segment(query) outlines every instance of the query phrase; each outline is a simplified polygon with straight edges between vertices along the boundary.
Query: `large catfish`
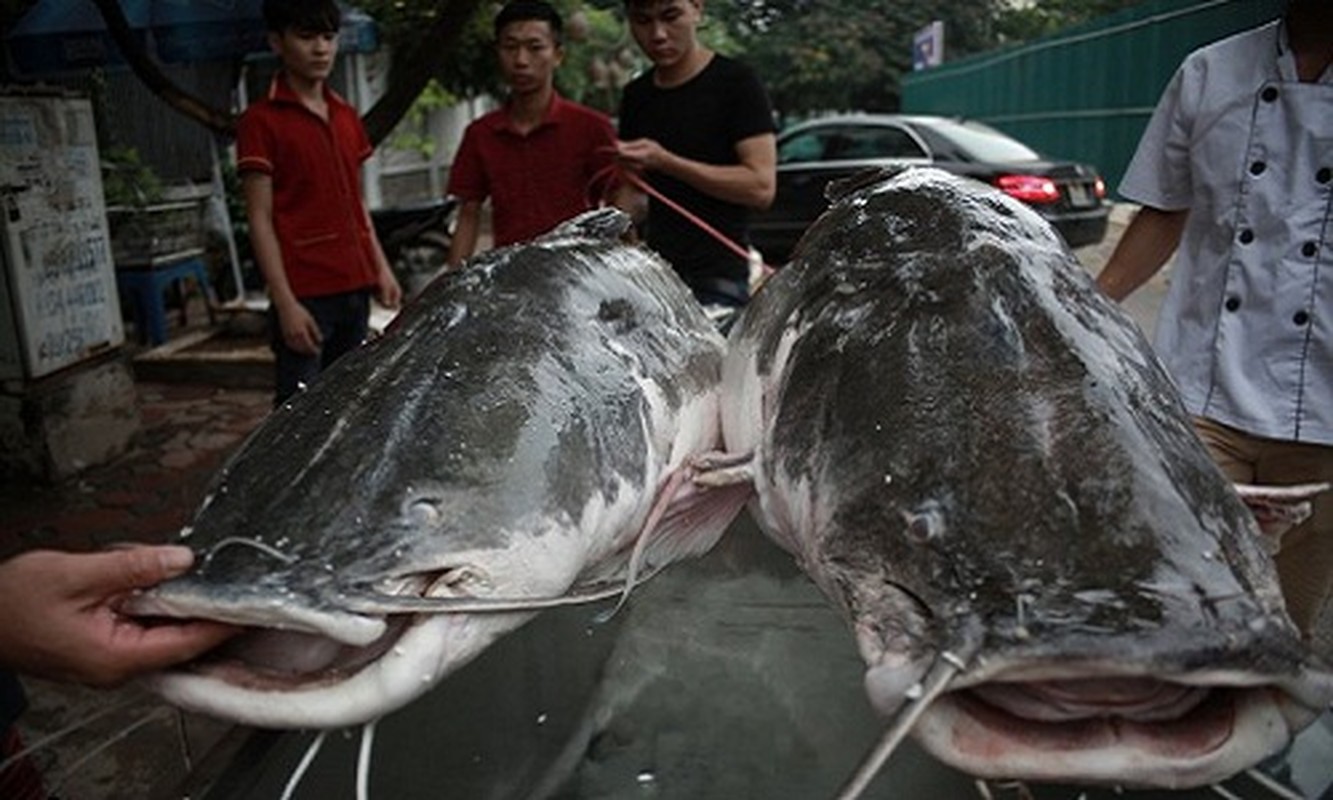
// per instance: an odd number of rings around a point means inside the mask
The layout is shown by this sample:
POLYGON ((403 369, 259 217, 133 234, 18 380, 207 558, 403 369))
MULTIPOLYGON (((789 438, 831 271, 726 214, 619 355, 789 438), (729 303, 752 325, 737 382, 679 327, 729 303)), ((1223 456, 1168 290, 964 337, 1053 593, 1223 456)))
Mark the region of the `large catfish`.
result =
POLYGON ((668 265, 646 250, 618 242, 629 221, 617 211, 592 212, 531 243, 494 251, 430 285, 381 337, 337 363, 309 388, 271 416, 224 468, 181 539, 199 554, 194 572, 142 595, 129 606, 135 614, 221 619, 253 630, 197 662, 149 678, 150 687, 182 707, 254 725, 274 727, 335 727, 372 720, 410 701, 540 608, 628 591, 629 583, 677 559, 709 550, 744 503, 746 489, 698 490, 691 478, 697 458, 720 446, 719 388, 724 342, 668 265))
POLYGON ((913 169, 846 182, 830 192, 836 201, 801 241, 794 260, 761 289, 731 334, 724 374, 724 432, 729 451, 752 453, 753 510, 767 533, 791 553, 849 621, 868 669, 864 680, 871 702, 944 762, 981 777, 1172 787, 1201 785, 1229 776, 1278 750, 1333 700, 1333 673, 1307 651, 1285 613, 1274 570, 1251 513, 1199 442, 1168 377, 1131 320, 1100 294, 1053 230, 1025 206, 988 187, 932 169, 913 169))

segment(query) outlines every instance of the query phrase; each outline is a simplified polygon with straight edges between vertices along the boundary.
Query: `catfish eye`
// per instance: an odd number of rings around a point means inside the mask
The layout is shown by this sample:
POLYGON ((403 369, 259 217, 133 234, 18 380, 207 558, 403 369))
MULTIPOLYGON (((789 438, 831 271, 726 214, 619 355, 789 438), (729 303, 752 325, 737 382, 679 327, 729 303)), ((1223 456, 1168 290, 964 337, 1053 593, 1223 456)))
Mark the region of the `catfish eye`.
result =
POLYGON ((442 515, 438 501, 430 498, 418 498, 410 502, 407 507, 405 515, 409 523, 420 525, 432 525, 438 523, 442 515))

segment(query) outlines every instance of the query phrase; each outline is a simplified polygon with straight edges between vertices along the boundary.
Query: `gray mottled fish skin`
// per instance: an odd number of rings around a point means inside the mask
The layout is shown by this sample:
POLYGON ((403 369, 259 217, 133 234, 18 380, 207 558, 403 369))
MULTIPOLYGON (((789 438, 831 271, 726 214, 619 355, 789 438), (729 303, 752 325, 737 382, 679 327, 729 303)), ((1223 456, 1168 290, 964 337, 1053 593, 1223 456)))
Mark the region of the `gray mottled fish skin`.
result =
POLYGON ((1275 575, 1249 512, 1208 457, 1164 372, 1131 320, 1100 294, 1054 232, 1027 208, 988 188, 927 168, 852 184, 804 237, 793 261, 760 290, 730 336, 724 375, 724 431, 729 451, 753 452, 756 517, 848 617, 867 665, 866 685, 873 705, 891 715, 941 653, 965 665, 952 690, 932 703, 913 732, 934 755, 978 776, 1138 785, 1195 786, 1225 777, 1274 752, 1333 699, 1333 676, 1304 649, 1284 611, 1275 575))
MULTIPOLYGON (((383 596, 547 598, 623 577, 628 554, 666 480, 692 456, 719 446, 718 390, 724 343, 667 264, 643 249, 621 245, 614 237, 627 222, 616 212, 587 215, 540 240, 487 254, 428 287, 378 339, 342 360, 262 426, 222 472, 182 539, 200 554, 195 571, 138 599, 136 613, 216 618, 285 632, 247 637, 227 657, 153 678, 150 685, 181 706, 259 726, 328 727, 362 722, 405 703, 531 615, 518 613, 399 615, 373 613, 383 596)), ((744 497, 687 530, 660 528, 647 548, 653 567, 710 548, 744 497)))

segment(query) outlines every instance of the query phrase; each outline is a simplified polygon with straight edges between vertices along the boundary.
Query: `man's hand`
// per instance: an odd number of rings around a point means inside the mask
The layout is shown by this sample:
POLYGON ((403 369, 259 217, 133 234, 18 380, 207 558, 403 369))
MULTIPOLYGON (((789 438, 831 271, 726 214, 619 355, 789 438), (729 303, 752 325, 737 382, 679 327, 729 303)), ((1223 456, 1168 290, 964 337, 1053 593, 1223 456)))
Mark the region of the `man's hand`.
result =
POLYGON ((295 352, 310 356, 318 355, 322 344, 323 338, 318 324, 310 313, 299 301, 293 300, 289 305, 277 307, 278 319, 284 341, 289 348, 295 352))
POLYGON ((376 300, 381 306, 387 309, 397 309, 402 299, 402 290, 391 269, 386 265, 380 269, 377 277, 376 300))
POLYGON ((621 166, 635 172, 654 171, 661 171, 669 152, 655 140, 643 138, 627 141, 616 142, 617 157, 621 166))
POLYGON ((145 546, 98 553, 70 553, 46 550, 28 552, 0 562, 0 664, 37 677, 109 687, 139 675, 194 658, 236 634, 239 629, 222 623, 191 621, 147 625, 116 610, 121 599, 132 590, 150 587, 186 571, 194 559, 190 549, 177 546, 145 546))

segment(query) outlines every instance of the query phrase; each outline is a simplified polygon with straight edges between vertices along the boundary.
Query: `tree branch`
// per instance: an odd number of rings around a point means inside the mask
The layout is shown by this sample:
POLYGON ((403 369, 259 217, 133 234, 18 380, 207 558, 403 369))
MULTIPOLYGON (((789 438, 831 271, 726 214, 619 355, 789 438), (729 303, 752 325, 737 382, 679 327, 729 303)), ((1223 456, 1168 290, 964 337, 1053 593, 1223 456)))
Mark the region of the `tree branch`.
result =
POLYGON ((383 141, 407 112, 430 80, 447 65, 455 43, 484 0, 451 0, 441 3, 439 16, 412 49, 393 61, 389 85, 385 93, 363 117, 369 138, 376 145, 383 141))
POLYGON ((134 33, 118 1, 114 0, 92 0, 106 22, 110 34, 133 72, 146 87, 176 111, 200 123, 217 135, 234 136, 235 116, 227 111, 215 108, 197 97, 183 90, 167 77, 156 63, 150 59, 134 33))

